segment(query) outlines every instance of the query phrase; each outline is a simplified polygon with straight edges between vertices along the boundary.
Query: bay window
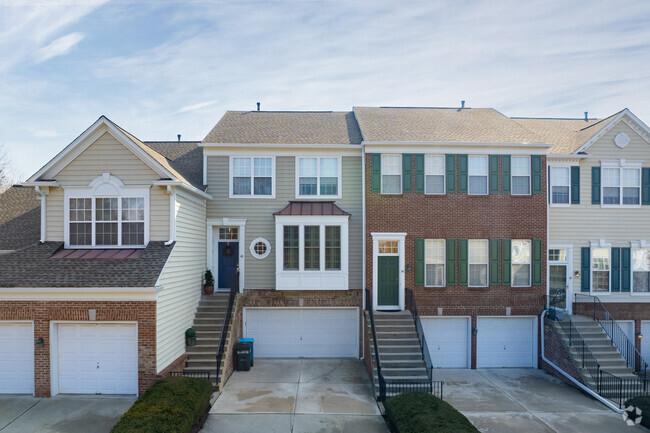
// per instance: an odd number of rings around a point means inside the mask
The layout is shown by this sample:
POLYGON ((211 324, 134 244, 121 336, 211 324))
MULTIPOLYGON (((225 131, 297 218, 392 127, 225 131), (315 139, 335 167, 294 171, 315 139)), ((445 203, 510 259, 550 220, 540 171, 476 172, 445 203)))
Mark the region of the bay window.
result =
POLYGON ((304 157, 306 158, 296 158, 297 164, 296 170, 297 176, 296 184, 297 188, 296 194, 298 197, 305 196, 325 196, 336 197, 340 196, 341 187, 340 182, 341 178, 340 173, 340 159, 336 157, 332 158, 304 157))
POLYGON ((469 248, 468 263, 468 272, 469 276, 468 281, 470 287, 486 287, 488 284, 488 240, 469 240, 468 243, 469 248))
POLYGON ((231 197, 252 197, 261 196, 272 197, 274 192, 273 184, 274 160, 272 157, 265 157, 261 158, 255 157, 231 157, 230 177, 231 189, 231 197))
POLYGON ((486 195, 488 192, 488 156, 472 156, 471 154, 468 158, 468 165, 469 187, 468 193, 471 195, 486 195))
POLYGON ((512 287, 527 287, 531 285, 531 240, 512 240, 511 247, 512 287))
POLYGON ((381 154, 381 194, 400 194, 402 191, 402 154, 381 154))

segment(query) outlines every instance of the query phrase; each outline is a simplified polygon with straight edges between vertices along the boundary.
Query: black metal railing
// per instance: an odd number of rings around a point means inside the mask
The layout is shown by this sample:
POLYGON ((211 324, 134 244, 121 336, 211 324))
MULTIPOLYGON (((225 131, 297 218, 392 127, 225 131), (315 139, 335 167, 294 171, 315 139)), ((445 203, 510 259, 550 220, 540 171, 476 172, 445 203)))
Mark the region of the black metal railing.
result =
POLYGON ((648 394, 648 381, 635 378, 622 378, 602 370, 599 371, 599 379, 597 382, 597 393, 613 402, 622 408, 626 401, 632 398, 648 394))
POLYGON ((631 341, 617 322, 616 322, 597 296, 582 294, 575 294, 575 307, 580 313, 597 321, 625 360, 629 368, 633 369, 642 381, 647 381, 647 377, 648 363, 636 348, 634 341, 631 341))
POLYGON ((444 381, 431 381, 427 382, 420 380, 410 380, 406 379, 400 380, 389 379, 386 383, 386 395, 390 397, 393 396, 408 392, 422 392, 429 393, 443 400, 443 391, 444 381))
POLYGON ((228 299, 228 303, 224 320, 222 329, 218 348, 216 354, 216 374, 215 383, 218 385, 221 372, 221 364, 224 354, 224 349, 228 331, 232 315, 232 311, 235 297, 239 290, 239 271, 236 271, 232 279, 232 283, 228 299))
POLYGON ((191 371, 186 370, 182 371, 176 371, 170 372, 169 376, 181 376, 205 379, 209 381, 211 376, 210 371, 191 371))
POLYGON ((377 385, 379 389, 379 393, 378 400, 381 402, 385 402, 386 396, 386 382, 382 374, 380 357, 378 347, 375 324, 374 320, 373 305, 372 292, 368 290, 365 290, 366 302, 366 307, 369 313, 374 346, 375 359, 375 363, 377 372, 377 385))
POLYGON ((432 372, 433 368, 429 350, 427 344, 420 318, 414 294, 411 289, 405 288, 405 303, 406 309, 410 311, 413 317, 422 353, 426 368, 428 378, 431 385, 431 393, 433 389, 433 383, 432 372))
POLYGON ((597 383, 599 379, 600 366, 595 357, 570 318, 568 314, 564 314, 558 321, 565 335, 568 339, 568 344, 575 352, 580 359, 581 367, 588 371, 593 381, 597 383))

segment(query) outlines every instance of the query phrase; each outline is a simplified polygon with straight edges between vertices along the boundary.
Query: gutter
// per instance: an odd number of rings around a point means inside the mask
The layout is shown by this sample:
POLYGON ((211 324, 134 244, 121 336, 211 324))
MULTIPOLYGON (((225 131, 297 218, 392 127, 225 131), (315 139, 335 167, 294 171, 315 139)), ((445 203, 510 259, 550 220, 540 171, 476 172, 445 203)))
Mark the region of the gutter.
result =
POLYGON ((41 231, 40 242, 42 243, 46 241, 47 217, 46 211, 47 207, 46 198, 49 193, 49 186, 44 189, 48 191, 46 192, 42 190, 40 185, 36 184, 34 187, 37 193, 39 193, 39 198, 41 205, 41 222, 40 233, 41 231))
POLYGON ((545 357, 544 342, 544 319, 548 313, 545 309, 540 318, 541 334, 541 356, 544 362, 545 362, 569 380, 578 388, 602 403, 610 409, 617 413, 621 414, 625 412, 625 410, 619 408, 614 405, 608 400, 598 394, 578 381, 563 370, 547 358, 545 357))
POLYGON ((160 180, 152 182, 153 185, 162 186, 174 186, 179 187, 195 194, 205 199, 213 200, 213 198, 211 195, 185 183, 180 181, 166 180, 160 180))
POLYGON ((366 288, 366 277, 367 273, 366 266, 366 196, 366 190, 365 186, 366 182, 366 176, 365 147, 362 147, 362 226, 362 282, 363 280, 362 289, 362 309, 361 313, 362 331, 362 346, 363 350, 361 360, 365 360, 365 334, 366 330, 365 319, 363 312, 366 308, 366 298, 365 294, 366 288))

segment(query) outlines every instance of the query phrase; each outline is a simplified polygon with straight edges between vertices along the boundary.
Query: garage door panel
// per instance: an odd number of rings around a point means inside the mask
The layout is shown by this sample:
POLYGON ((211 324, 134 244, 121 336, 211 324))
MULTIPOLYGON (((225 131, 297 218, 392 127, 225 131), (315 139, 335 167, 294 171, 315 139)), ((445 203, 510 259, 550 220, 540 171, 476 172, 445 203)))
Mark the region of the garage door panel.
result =
POLYGON ((421 320, 433 366, 436 368, 468 368, 468 353, 469 349, 468 332, 469 324, 467 318, 431 318, 423 317, 421 320))
POLYGON ((32 394, 34 390, 34 356, 33 345, 34 337, 32 323, 0 322, 0 362, 0 394, 32 394))
POLYGON ((485 317, 478 317, 477 322, 478 333, 477 338, 477 368, 493 368, 512 367, 529 368, 535 366, 534 352, 535 330, 535 322, 534 318, 520 317, 501 318, 485 317))

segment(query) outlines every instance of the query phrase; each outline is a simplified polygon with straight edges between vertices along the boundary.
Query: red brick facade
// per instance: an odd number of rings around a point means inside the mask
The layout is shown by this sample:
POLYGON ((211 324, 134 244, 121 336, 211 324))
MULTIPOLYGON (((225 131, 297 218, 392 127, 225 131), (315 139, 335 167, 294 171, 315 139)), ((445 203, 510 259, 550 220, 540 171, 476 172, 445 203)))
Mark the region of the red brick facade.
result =
POLYGON ((138 328, 138 358, 139 394, 143 392, 156 381, 156 302, 132 302, 58 301, 4 301, 0 307, 0 321, 23 320, 29 320, 34 322, 35 391, 36 397, 49 397, 51 393, 50 346, 51 339, 50 332, 50 321, 63 321, 82 322, 89 321, 89 309, 96 310, 96 322, 137 322, 138 328), (36 346, 36 342, 39 338, 43 338, 44 342, 43 346, 36 346))
MULTIPOLYGON (((499 193, 479 196, 456 192, 442 195, 426 195, 422 193, 409 192, 396 195, 373 193, 371 189, 371 154, 366 154, 365 188, 366 192, 366 285, 371 290, 373 286, 373 232, 407 233, 405 241, 405 287, 413 290, 419 311, 422 316, 438 315, 438 308, 442 308, 442 316, 472 316, 472 328, 476 327, 478 315, 506 316, 508 307, 511 315, 539 316, 545 308, 547 231, 546 158, 542 155, 542 193, 523 196, 499 193), (415 285, 415 242, 418 238, 429 239, 542 239, 542 284, 530 287, 514 287, 499 285, 480 288, 463 286, 427 287, 415 285)), ((472 368, 476 366, 476 336, 472 336, 472 368)), ((415 176, 412 176, 411 190, 415 192, 415 176)), ((499 182, 501 185, 501 158, 499 158, 499 182)), ((456 184, 458 186, 458 159, 457 157, 456 184)), ((456 271, 458 276, 458 250, 457 246, 456 271)), ((499 259, 499 276, 503 262, 499 259)))

